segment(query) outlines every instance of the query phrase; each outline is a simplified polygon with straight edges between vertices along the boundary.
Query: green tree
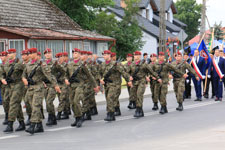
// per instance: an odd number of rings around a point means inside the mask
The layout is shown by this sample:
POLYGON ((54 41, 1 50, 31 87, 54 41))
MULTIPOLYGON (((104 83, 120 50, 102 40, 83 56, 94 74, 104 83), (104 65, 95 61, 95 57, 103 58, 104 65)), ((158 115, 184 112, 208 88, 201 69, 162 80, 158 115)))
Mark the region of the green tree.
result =
POLYGON ((224 35, 225 35, 222 29, 222 22, 218 23, 220 24, 215 23, 214 26, 214 36, 216 40, 223 40, 224 35))
POLYGON ((202 5, 196 3, 196 0, 178 0, 175 4, 178 11, 178 14, 174 15, 174 17, 185 23, 187 26, 185 30, 185 31, 188 35, 188 38, 185 40, 188 41, 194 37, 199 33, 200 22, 201 16, 201 11, 202 5))
POLYGON ((100 10, 100 11, 105 7, 114 5, 113 0, 51 0, 51 2, 52 2, 64 12, 77 23, 84 29, 90 30, 94 30, 94 26, 96 19, 96 12, 100 10))

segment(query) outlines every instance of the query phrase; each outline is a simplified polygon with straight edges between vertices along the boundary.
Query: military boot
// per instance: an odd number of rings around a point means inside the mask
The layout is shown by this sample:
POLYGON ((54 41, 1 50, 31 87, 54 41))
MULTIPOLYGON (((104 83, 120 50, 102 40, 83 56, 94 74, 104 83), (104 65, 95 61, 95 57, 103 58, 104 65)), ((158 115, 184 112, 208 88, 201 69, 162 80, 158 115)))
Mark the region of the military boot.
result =
POLYGON ((68 111, 66 111, 62 114, 64 115, 61 115, 61 119, 64 120, 65 119, 69 119, 69 116, 68 111))
POLYGON ((6 113, 5 116, 5 120, 3 121, 3 125, 7 125, 8 123, 8 113, 6 113))
POLYGON ((38 122, 40 123, 37 123, 37 125, 34 130, 34 133, 37 133, 44 132, 44 131, 43 127, 42 122, 38 122))
POLYGON ((138 116, 139 118, 141 114, 140 113, 140 107, 137 107, 135 111, 134 117, 138 118, 138 116))
POLYGON ((8 124, 6 128, 3 132, 8 133, 13 132, 13 121, 8 121, 8 124))
POLYGON ((105 116, 104 120, 107 121, 111 121, 110 114, 108 111, 106 118, 105 116))
POLYGON ((131 109, 136 109, 136 101, 133 101, 132 104, 133 108, 131 109))
POLYGON ((53 125, 57 125, 57 122, 55 114, 53 114, 52 117, 53 125))
POLYGON ((114 117, 115 116, 121 116, 121 114, 120 107, 115 107, 114 117))
POLYGON ((140 112, 139 111, 140 117, 144 117, 144 113, 142 108, 141 106, 139 110, 140 112))
POLYGON ((161 106, 160 112, 158 113, 162 114, 165 114, 166 113, 165 106, 161 106))
POLYGON ((56 118, 56 120, 61 120, 61 116, 62 112, 58 112, 56 118))
POLYGON ((75 127, 77 124, 77 119, 75 119, 74 123, 71 124, 72 127, 75 127))
POLYGON ((166 105, 165 108, 165 113, 168 113, 168 110, 166 105))
POLYGON ((106 118, 103 120, 108 121, 115 121, 115 119, 114 112, 108 112, 106 118))
POLYGON ((30 121, 31 115, 29 115, 27 120, 25 124, 25 126, 29 126, 30 125, 30 121))
POLYGON ((133 102, 131 101, 129 101, 129 103, 127 107, 127 108, 132 109, 132 106, 133 102))
POLYGON ((91 115, 97 115, 98 113, 97 107, 95 106, 91 108, 91 115))
POLYGON ((25 130, 25 125, 24 121, 19 121, 19 125, 17 129, 14 131, 21 131, 25 130))
POLYGON ((110 113, 111 121, 115 121, 116 120, 115 117, 114 113, 116 112, 112 112, 110 113))
POLYGON ((31 121, 29 128, 25 130, 27 132, 31 134, 34 134, 34 130, 35 130, 36 123, 32 123, 31 121))
POLYGON ((48 126, 57 125, 56 116, 52 114, 49 114, 47 123, 45 124, 48 126))
POLYGON ((82 125, 83 121, 82 117, 76 117, 76 123, 77 121, 76 126, 78 128, 80 128, 82 125))
POLYGON ((83 120, 91 120, 92 118, 91 119, 91 114, 89 110, 83 114, 83 120))
POLYGON ((153 110, 155 111, 159 109, 158 107, 158 103, 154 103, 154 105, 152 109, 153 110))
POLYGON ((181 111, 183 111, 183 107, 182 103, 179 103, 178 108, 177 106, 176 110, 181 111))

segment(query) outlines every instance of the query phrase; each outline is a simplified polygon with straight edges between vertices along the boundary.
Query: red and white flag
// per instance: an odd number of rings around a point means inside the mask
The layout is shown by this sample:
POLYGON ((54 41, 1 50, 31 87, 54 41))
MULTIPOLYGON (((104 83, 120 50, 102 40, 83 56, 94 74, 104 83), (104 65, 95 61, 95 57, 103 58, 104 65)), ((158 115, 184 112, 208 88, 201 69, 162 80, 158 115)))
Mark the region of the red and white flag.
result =
POLYGON ((221 80, 224 76, 224 73, 223 75, 218 65, 218 62, 217 64, 214 57, 212 60, 213 61, 213 65, 217 73, 221 80))
POLYGON ((205 78, 202 74, 197 65, 196 62, 195 58, 193 56, 191 63, 193 65, 194 69, 199 77, 200 79, 204 79, 205 78))

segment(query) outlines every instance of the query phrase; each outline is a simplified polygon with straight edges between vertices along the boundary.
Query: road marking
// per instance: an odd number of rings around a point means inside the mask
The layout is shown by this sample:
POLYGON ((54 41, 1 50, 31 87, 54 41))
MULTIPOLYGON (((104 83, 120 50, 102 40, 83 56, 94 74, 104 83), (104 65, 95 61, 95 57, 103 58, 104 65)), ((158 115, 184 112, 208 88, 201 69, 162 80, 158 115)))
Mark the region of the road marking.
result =
POLYGON ((9 135, 11 136, 6 136, 0 137, 0 140, 8 139, 13 138, 19 137, 19 135, 9 135))
POLYGON ((52 132, 53 131, 57 131, 69 129, 74 128, 70 126, 65 127, 57 128, 45 130, 46 131, 52 132))

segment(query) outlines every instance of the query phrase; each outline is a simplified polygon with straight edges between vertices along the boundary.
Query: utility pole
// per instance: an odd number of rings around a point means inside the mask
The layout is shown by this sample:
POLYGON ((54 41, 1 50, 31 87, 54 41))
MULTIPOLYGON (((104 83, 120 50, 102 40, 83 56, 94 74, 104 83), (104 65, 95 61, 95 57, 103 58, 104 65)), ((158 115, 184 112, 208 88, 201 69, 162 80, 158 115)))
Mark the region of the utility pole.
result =
POLYGON ((202 13, 201 16, 201 23, 200 34, 201 38, 204 34, 206 29, 206 0, 203 0, 202 12, 200 13, 202 13))
POLYGON ((166 52, 166 30, 165 19, 166 21, 165 14, 165 0, 160 0, 160 13, 159 11, 160 21, 159 25, 160 29, 159 42, 159 51, 166 52))

